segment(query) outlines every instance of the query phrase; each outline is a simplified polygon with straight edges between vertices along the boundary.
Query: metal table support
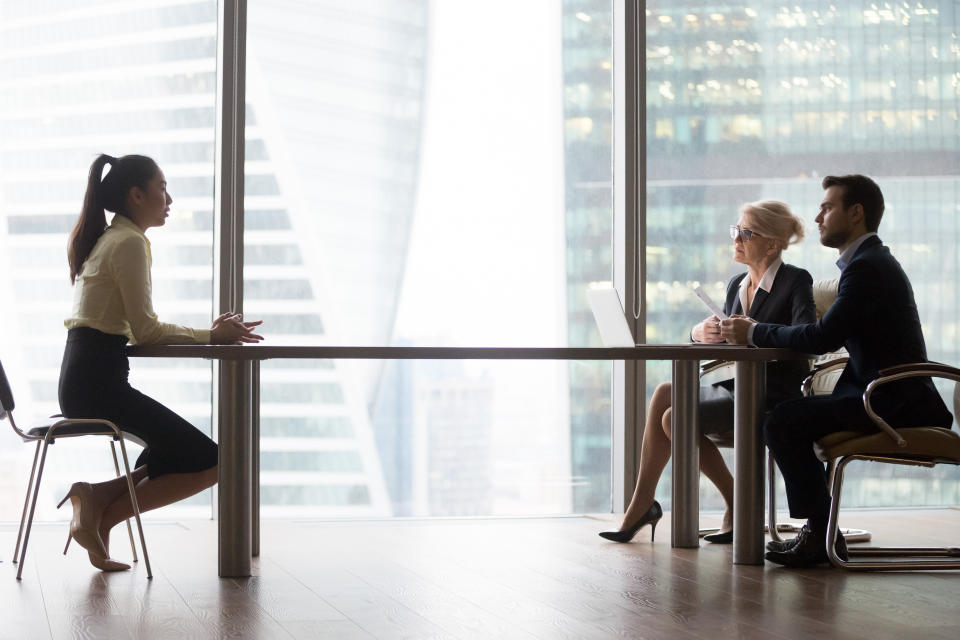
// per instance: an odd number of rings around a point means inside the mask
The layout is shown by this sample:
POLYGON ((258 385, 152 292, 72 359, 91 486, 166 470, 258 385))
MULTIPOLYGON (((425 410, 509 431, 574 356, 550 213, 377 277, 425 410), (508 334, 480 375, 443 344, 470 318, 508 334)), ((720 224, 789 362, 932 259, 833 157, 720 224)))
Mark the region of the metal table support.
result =
POLYGON ((251 522, 253 518, 251 494, 252 447, 251 420, 251 360, 223 360, 221 364, 219 420, 219 491, 218 520, 219 530, 219 576, 224 577, 249 576, 251 572, 252 538, 251 522))
POLYGON ((251 548, 252 556, 256 557, 260 555, 260 410, 260 361, 255 360, 250 361, 251 371, 250 398, 252 445, 251 476, 252 517, 251 548))
POLYGON ((765 401, 765 363, 761 361, 736 361, 735 408, 734 431, 735 449, 733 547, 733 563, 738 564, 762 565, 764 561, 764 483, 763 450, 760 419, 765 401))
POLYGON ((671 439, 672 473, 671 540, 672 547, 693 548, 699 547, 699 437, 698 416, 699 394, 699 360, 675 360, 672 365, 671 412, 672 435, 671 439))

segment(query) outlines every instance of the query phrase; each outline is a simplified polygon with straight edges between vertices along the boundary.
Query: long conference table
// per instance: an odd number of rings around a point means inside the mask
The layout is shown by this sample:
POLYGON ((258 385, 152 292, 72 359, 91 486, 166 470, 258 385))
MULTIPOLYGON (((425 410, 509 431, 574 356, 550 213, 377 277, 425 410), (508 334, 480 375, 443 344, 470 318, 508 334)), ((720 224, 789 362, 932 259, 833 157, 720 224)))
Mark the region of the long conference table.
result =
POLYGON ((735 361, 735 480, 733 563, 763 565, 764 541, 764 473, 759 421, 765 398, 765 362, 806 357, 791 350, 703 344, 655 344, 626 348, 511 348, 431 347, 278 346, 258 345, 157 345, 128 347, 130 357, 200 358, 220 361, 219 406, 217 419, 219 439, 219 481, 218 502, 219 574, 222 578, 251 576, 251 558, 259 554, 259 362, 270 359, 553 360, 672 360, 672 475, 671 541, 672 547, 699 548, 699 454, 698 443, 699 363, 705 360, 735 361))

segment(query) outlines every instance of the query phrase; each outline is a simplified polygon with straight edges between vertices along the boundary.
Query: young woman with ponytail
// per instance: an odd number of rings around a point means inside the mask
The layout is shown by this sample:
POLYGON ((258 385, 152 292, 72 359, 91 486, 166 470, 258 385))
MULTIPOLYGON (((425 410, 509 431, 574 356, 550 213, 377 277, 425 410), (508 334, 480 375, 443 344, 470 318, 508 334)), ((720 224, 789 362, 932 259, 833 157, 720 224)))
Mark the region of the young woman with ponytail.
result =
MULTIPOLYGON (((218 317, 207 331, 160 322, 151 304, 151 252, 146 230, 164 225, 172 199, 167 192, 164 174, 152 159, 135 154, 116 158, 101 154, 92 164, 80 217, 69 239, 68 260, 75 291, 72 315, 64 322, 69 332, 60 374, 59 398, 62 415, 71 418, 105 418, 147 443, 132 472, 140 511, 155 509, 189 497, 217 483, 218 449, 212 440, 175 413, 129 386, 126 343, 141 344, 202 343, 233 344, 258 342, 263 338, 252 331, 261 321, 247 322, 229 312, 218 317), (105 212, 115 213, 108 226, 105 212)), ((109 535, 113 526, 133 516, 125 477, 99 483, 75 482, 61 504, 69 497, 74 508, 69 537, 86 549, 92 565, 105 571, 126 570, 130 566, 109 558, 109 535)))

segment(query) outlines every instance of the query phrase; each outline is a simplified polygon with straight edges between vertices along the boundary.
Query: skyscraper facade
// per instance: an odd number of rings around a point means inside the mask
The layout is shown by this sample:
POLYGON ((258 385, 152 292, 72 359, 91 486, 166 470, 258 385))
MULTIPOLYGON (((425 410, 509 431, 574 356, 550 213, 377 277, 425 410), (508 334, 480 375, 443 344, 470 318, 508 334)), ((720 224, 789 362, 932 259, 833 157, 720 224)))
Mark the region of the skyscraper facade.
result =
MULTIPOLYGON (((785 251, 783 260, 809 269, 815 280, 837 278, 836 252, 819 246, 814 221, 820 201, 822 176, 860 172, 874 177, 885 194, 886 210, 879 232, 912 280, 931 360, 955 363, 959 360, 958 315, 960 204, 960 10, 955 2, 795 2, 783 6, 773 3, 661 2, 647 2, 647 292, 647 339, 651 342, 682 342, 690 327, 708 314, 689 290, 700 282, 721 300, 728 278, 743 269, 733 262, 727 227, 736 222, 741 204, 762 199, 782 200, 807 222, 807 240, 785 251)), ((880 505, 906 490, 914 504, 951 504, 960 498, 958 476, 950 468, 933 472, 893 469, 850 475, 850 504, 880 505)), ((650 365, 650 384, 669 375, 663 367, 650 365)), ((942 389, 951 405, 953 388, 942 389)))
MULTIPOLYGON (((564 0, 563 4, 564 186, 568 342, 572 346, 600 346, 598 332, 584 295, 591 283, 613 282, 613 65, 613 4, 603 0, 564 0)), ((612 367, 609 362, 578 362, 569 364, 572 499, 575 512, 603 512, 611 509, 612 367)))

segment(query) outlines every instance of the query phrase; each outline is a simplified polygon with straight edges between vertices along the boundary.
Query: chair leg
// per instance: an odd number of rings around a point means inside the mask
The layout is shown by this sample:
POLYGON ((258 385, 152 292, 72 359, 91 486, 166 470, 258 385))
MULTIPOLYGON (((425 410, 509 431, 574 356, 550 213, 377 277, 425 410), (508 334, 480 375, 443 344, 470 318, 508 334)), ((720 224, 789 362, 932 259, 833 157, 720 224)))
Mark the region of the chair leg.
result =
POLYGON ((130 469, 124 441, 121 436, 120 441, 121 454, 124 462, 124 467, 126 475, 131 503, 138 529, 143 554, 147 571, 147 578, 152 580, 152 572, 145 540, 137 496, 130 469))
MULTIPOLYGON (((872 534, 869 530, 849 528, 839 528, 840 533, 843 535, 847 543, 856 542, 867 542, 871 540, 872 534)), ((827 462, 827 465, 828 491, 832 493, 835 481, 837 470, 837 461, 832 459, 827 462)))
MULTIPOLYGON (((132 553, 133 562, 138 562, 138 558, 131 526, 130 520, 129 518, 125 521, 127 529, 132 553)), ((117 477, 122 475, 119 467, 115 444, 114 440, 110 439, 110 443, 111 451, 117 477)))
POLYGON ((14 563, 18 563, 18 555, 23 534, 29 504, 33 487, 41 445, 41 441, 37 440, 34 457, 32 465, 30 478, 26 492, 16 544, 12 559, 14 563))
MULTIPOLYGON (((947 547, 941 548, 873 547, 848 549, 849 559, 845 561, 837 556, 834 547, 836 541, 838 517, 845 466, 853 460, 874 460, 869 457, 854 454, 840 458, 837 463, 833 478, 826 544, 826 551, 831 564, 850 570, 951 570, 960 569, 960 549, 947 547), (853 561, 856 556, 878 556, 892 558, 917 556, 945 558, 941 560, 853 561)), ((888 462, 907 465, 918 465, 915 461, 907 460, 898 461, 887 459, 888 462)), ((928 466, 923 463, 918 466, 928 466)))
POLYGON ((773 541, 781 542, 783 539, 779 534, 776 521, 776 467, 774 458, 772 453, 768 452, 767 461, 768 497, 768 521, 767 530, 773 541))
POLYGON ((47 452, 48 442, 44 440, 38 469, 32 497, 29 516, 27 520, 23 540, 23 544, 20 553, 19 564, 17 574, 17 580, 21 580, 22 574, 32 523, 34 516, 36 503, 38 495, 47 452))

